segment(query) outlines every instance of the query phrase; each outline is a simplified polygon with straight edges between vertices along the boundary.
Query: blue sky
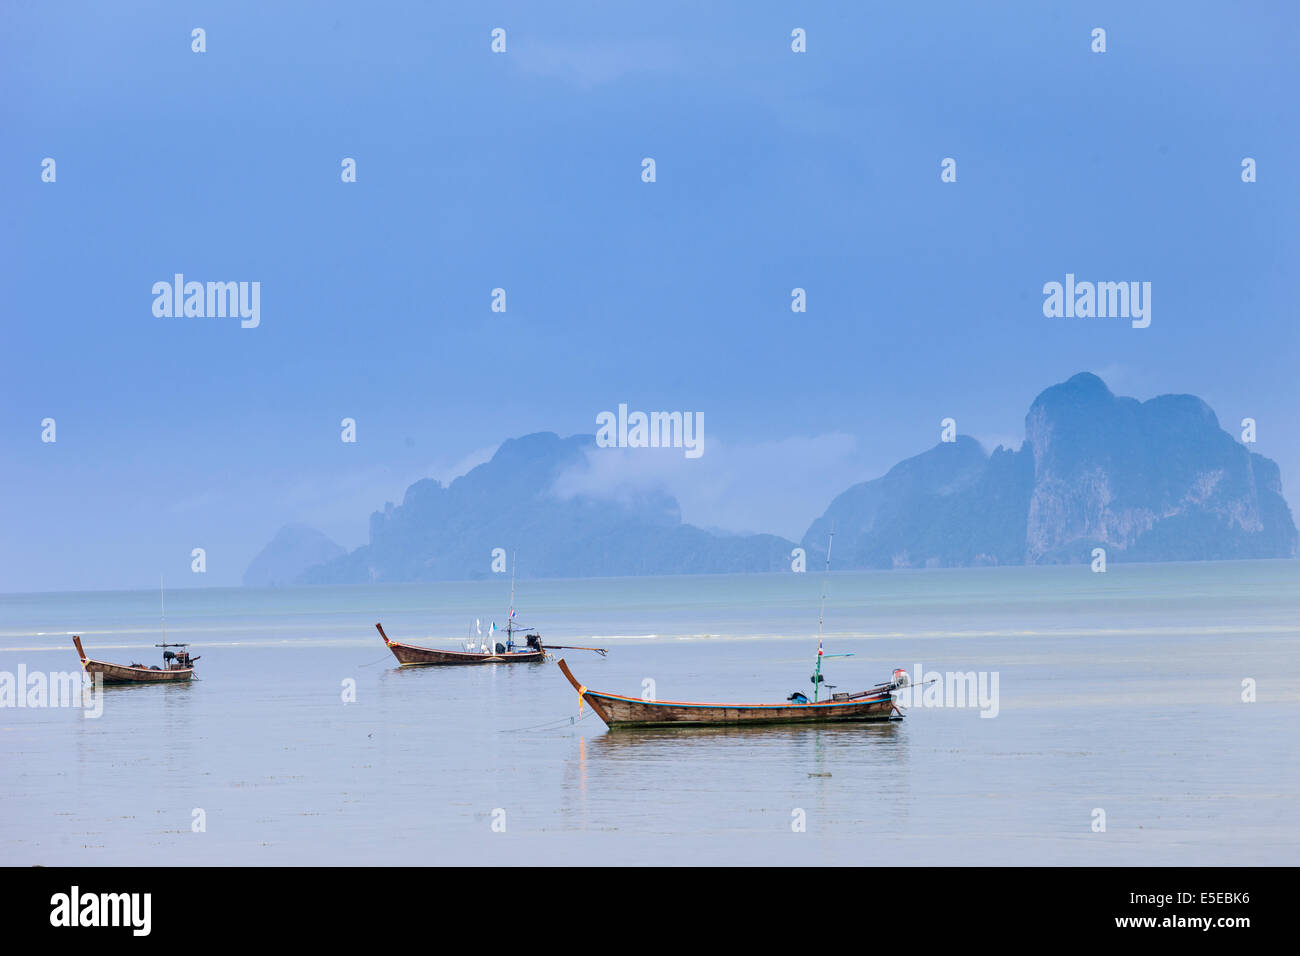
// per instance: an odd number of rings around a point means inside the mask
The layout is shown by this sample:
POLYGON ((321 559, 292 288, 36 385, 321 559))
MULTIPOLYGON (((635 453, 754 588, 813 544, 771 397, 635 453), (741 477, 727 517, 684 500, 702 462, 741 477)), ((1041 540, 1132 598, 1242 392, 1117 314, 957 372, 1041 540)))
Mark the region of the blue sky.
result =
POLYGON ((991 445, 1023 438, 1023 415, 1038 391, 1081 370, 1098 371, 1119 394, 1197 393, 1229 424, 1256 417, 1260 452, 1279 461, 1290 502, 1300 501, 1300 351, 1297 335, 1299 13, 1291 5, 1166 3, 826 4, 372 3, 328 13, 315 3, 156 3, 114 5, 13 3, 0 10, 0 162, 5 346, 0 356, 0 591, 231 584, 282 523, 303 520, 351 548, 365 542, 367 515, 421 476, 453 478, 505 439, 533 431, 594 432, 596 413, 618 406, 703 412, 707 453, 695 463, 661 455, 637 466, 680 496, 686 519, 701 525, 798 535, 838 491, 936 443, 942 417, 991 445), (1152 326, 1137 331, 1120 319, 1045 319, 1041 286, 1070 272, 1082 279, 1151 281, 1152 326), (236 319, 155 318, 151 286, 179 271, 191 279, 260 281, 261 327, 243 330, 236 319), (207 549, 208 574, 190 575, 190 548, 207 549), (358 183, 340 183, 341 158, 357 159, 358 183), (358 420, 357 444, 339 441, 341 418, 358 420), (789 311, 793 287, 807 289, 807 314, 789 311), (942 158, 957 159, 957 183, 940 183, 942 158), (489 52, 492 28, 507 30, 507 53, 489 52), (507 289, 507 313, 489 311, 492 288, 507 289), (790 52, 792 28, 807 30, 808 53, 790 52), (1107 53, 1090 52, 1092 28, 1107 29, 1107 53), (207 53, 190 52, 192 28, 207 30, 207 53), (1245 156, 1257 159, 1258 183, 1240 181, 1245 156), (44 417, 57 420, 57 443, 39 441, 44 417), (42 158, 57 160, 57 182, 41 183, 42 158), (657 183, 640 181, 645 156, 657 160, 657 183))

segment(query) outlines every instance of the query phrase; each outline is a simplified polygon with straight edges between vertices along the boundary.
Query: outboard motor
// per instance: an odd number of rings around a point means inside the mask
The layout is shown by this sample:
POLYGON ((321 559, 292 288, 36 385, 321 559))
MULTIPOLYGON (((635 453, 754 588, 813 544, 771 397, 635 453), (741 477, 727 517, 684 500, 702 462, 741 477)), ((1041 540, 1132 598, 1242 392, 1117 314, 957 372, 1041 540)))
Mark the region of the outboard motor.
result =
POLYGON ((901 688, 909 686, 910 680, 906 671, 902 668, 894 669, 892 676, 894 683, 901 688))
POLYGON ((541 639, 539 634, 531 634, 526 636, 527 647, 532 650, 538 651, 542 650, 541 639))

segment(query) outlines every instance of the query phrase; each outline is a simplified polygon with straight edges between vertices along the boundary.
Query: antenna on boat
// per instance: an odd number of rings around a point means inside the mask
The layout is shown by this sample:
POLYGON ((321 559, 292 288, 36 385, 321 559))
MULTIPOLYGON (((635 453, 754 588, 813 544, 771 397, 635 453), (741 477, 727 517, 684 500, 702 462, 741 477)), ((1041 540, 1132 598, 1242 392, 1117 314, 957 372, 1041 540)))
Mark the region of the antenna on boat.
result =
POLYGON ((511 553, 511 589, 506 631, 507 637, 507 647, 509 650, 512 642, 514 611, 515 583, 515 564, 517 557, 517 549, 511 553))
POLYGON ((166 643, 165 620, 165 592, 163 584, 163 576, 160 574, 160 594, 162 635, 164 644, 166 643))
POLYGON ((823 655, 823 625, 824 611, 834 533, 833 521, 832 523, 828 543, 826 565, 823 580, 818 622, 818 647, 815 673, 812 680, 814 684, 814 704, 818 700, 820 688, 823 679, 821 673, 821 666, 823 655))

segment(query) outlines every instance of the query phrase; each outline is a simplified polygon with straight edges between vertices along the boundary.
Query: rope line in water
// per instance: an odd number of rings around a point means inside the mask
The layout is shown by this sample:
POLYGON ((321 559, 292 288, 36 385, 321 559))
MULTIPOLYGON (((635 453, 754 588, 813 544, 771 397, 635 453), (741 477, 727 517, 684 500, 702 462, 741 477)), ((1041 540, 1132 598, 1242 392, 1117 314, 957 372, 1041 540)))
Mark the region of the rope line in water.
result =
POLYGON ((555 726, 562 726, 566 724, 573 725, 586 719, 592 711, 588 711, 580 716, 570 716, 545 723, 536 725, 508 730, 500 730, 499 733, 508 733, 521 732, 539 729, 543 729, 555 726))

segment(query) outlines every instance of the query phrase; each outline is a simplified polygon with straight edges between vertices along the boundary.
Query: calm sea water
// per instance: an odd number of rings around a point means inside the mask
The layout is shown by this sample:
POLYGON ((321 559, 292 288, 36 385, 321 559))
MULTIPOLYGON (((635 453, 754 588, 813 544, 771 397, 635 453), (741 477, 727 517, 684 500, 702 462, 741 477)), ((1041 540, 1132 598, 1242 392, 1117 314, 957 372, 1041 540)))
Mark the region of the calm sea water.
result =
MULTIPOLYGON (((1300 561, 1113 566, 1105 575, 1077 567, 832 574, 826 613, 827 652, 854 655, 826 662, 830 682, 850 691, 884 680, 894 668, 998 673, 998 715, 984 719, 977 708, 912 708, 902 723, 837 727, 608 731, 590 711, 577 723, 577 697, 553 664, 399 669, 373 629, 379 620, 394 639, 456 648, 475 617, 504 624, 508 581, 269 591, 175 590, 167 593, 167 634, 203 656, 193 685, 107 688, 99 720, 72 708, 0 708, 0 864, 527 864, 531 863, 1190 864, 1297 863, 1300 855, 1300 561), (1241 701, 1245 679, 1256 681, 1257 702, 1241 701), (1105 810, 1106 832, 1093 832, 1095 809, 1105 810), (355 681, 355 703, 342 700, 348 680, 355 681)), ((610 655, 563 651, 577 676, 591 688, 637 696, 650 677, 660 699, 774 701, 811 686, 820 577, 790 574, 519 582, 520 621, 539 627, 550 643, 601 643, 610 655)), ((156 592, 0 595, 0 672, 79 670, 71 633, 103 660, 156 662, 159 620, 156 592)))

